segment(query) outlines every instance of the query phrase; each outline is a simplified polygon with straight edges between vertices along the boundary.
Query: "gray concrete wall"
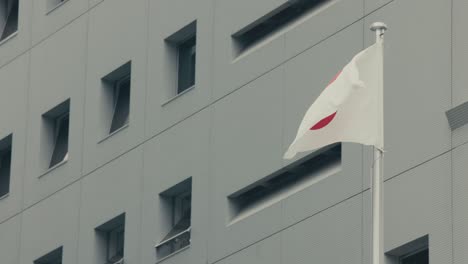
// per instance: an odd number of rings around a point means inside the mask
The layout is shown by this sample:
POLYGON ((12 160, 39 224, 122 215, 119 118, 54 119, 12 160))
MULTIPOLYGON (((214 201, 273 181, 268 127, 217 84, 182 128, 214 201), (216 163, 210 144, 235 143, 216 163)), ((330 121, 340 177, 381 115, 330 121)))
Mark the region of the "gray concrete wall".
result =
POLYGON ((294 136, 304 112, 335 74, 356 53, 374 42, 375 35, 367 29, 372 22, 385 21, 389 27, 385 40, 385 250, 389 251, 425 235, 429 236, 430 263, 468 263, 468 197, 467 193, 468 125, 451 132, 444 112, 468 100, 468 33, 466 29, 468 6, 466 0, 334 0, 319 12, 269 39, 241 58, 233 60, 231 35, 283 4, 287 0, 70 0, 48 14, 46 0, 20 0, 19 34, 0 45, 0 139, 13 132, 12 173, 10 195, 0 201, 0 264, 27 264, 62 245, 64 264, 99 263, 94 228, 122 213, 126 213, 125 264, 156 263, 155 246, 165 235, 159 193, 189 177, 193 179, 192 222, 192 246, 168 259, 163 263, 222 264, 370 263, 370 177, 371 149, 355 144, 343 144, 342 170, 235 223, 230 224, 227 196, 289 164, 281 157, 294 136), (170 71, 164 39, 196 19, 197 23, 197 50, 196 87, 171 101, 168 90, 170 71), (132 62, 130 118, 128 127, 105 140, 100 112, 101 78, 128 61, 132 62), (41 162, 41 115, 70 97, 69 161, 46 174, 41 162))

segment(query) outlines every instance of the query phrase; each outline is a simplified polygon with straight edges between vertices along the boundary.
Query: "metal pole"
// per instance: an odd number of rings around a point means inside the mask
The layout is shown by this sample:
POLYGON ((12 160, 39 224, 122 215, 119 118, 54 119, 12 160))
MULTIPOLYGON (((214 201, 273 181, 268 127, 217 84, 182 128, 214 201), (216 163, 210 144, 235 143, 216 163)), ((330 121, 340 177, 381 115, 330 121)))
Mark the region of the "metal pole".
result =
MULTIPOLYGON (((372 200, 372 264, 384 264, 383 253, 383 197, 384 193, 383 184, 383 151, 374 147, 372 182, 371 186, 372 200)), ((383 22, 377 22, 372 24, 370 29, 376 33, 376 42, 383 44, 383 39, 385 31, 387 27, 383 22)), ((382 59, 379 71, 379 81, 383 89, 383 59, 382 59)), ((381 114, 381 118, 383 118, 383 111, 381 114)), ((380 95, 382 99, 384 95, 380 95)), ((383 99, 382 100, 383 105, 383 99)))

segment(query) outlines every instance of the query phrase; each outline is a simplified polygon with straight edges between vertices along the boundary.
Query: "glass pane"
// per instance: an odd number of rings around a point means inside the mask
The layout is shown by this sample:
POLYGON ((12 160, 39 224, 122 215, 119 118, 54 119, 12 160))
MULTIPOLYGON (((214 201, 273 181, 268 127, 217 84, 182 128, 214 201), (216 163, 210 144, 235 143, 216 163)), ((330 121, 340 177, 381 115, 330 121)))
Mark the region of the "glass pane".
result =
POLYGON ((14 0, 9 2, 9 4, 13 6, 9 7, 11 6, 7 7, 10 9, 8 13, 6 24, 1 35, 0 40, 2 40, 6 38, 12 34, 17 31, 18 25, 18 0, 14 0))
POLYGON ((195 85, 196 48, 196 40, 195 36, 179 46, 178 51, 178 88, 177 92, 180 93, 191 87, 195 85))
POLYGON ((52 167, 57 164, 65 160, 66 157, 68 153, 68 148, 69 126, 69 116, 68 116, 61 118, 56 121, 56 126, 55 145, 50 165, 49 167, 52 167))
POLYGON ((401 263, 402 264, 429 264, 429 250, 427 249, 424 250, 419 252, 415 254, 402 258, 401 263))
POLYGON ((130 98, 130 77, 118 83, 116 89, 119 89, 116 95, 117 96, 113 119, 112 122, 110 132, 111 133, 122 127, 128 123, 129 118, 129 114, 130 108, 129 110, 130 98))
POLYGON ((11 150, 9 150, 5 152, 0 157, 0 197, 6 195, 8 192, 9 194, 10 176, 11 156, 11 150))

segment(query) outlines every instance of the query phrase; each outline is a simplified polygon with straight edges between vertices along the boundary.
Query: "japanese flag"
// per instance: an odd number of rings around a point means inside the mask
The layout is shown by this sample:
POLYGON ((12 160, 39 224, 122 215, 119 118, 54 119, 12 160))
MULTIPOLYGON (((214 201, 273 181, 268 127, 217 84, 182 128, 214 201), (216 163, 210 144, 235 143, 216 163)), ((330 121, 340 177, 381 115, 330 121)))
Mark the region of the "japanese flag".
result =
POLYGON ((284 159, 291 159, 298 153, 317 149, 336 142, 351 142, 374 146, 383 150, 383 58, 382 43, 378 42, 359 53, 341 70, 310 107, 307 111, 299 127, 296 137, 284 155, 284 159))

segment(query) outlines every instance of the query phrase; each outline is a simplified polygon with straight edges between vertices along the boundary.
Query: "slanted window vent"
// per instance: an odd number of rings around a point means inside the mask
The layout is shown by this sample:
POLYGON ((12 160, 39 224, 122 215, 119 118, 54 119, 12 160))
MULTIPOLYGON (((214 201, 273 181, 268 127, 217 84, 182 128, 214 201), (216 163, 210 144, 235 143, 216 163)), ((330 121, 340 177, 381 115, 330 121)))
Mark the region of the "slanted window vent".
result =
POLYGON ((289 0, 289 1, 258 20, 249 25, 232 35, 234 47, 234 52, 235 58, 249 48, 266 39, 273 34, 280 31, 294 22, 314 11, 319 9, 324 4, 332 0, 289 0))
POLYGON ((191 240, 191 212, 192 190, 192 179, 189 178, 161 193, 160 197, 163 204, 163 208, 166 208, 166 219, 170 226, 167 226, 170 230, 164 238, 155 247, 157 255, 158 261, 165 259, 190 246, 191 240))
POLYGON ((327 176, 334 174, 340 169, 341 163, 341 144, 334 144, 318 150, 306 157, 244 188, 228 196, 232 223, 268 206, 296 192, 305 188, 327 176))
POLYGON ((0 42, 6 39, 16 33, 18 29, 18 20, 19 4, 19 0, 0 0, 0 42))
POLYGON ((70 99, 68 99, 42 115, 43 123, 43 129, 44 133, 43 138, 43 155, 48 163, 48 168, 50 169, 68 160, 69 135, 70 113, 70 99))
POLYGON ((130 107, 131 85, 131 62, 126 63, 107 75, 102 79, 103 91, 104 94, 102 104, 103 125, 105 124, 103 137, 107 137, 119 131, 128 125, 130 116, 130 107))

